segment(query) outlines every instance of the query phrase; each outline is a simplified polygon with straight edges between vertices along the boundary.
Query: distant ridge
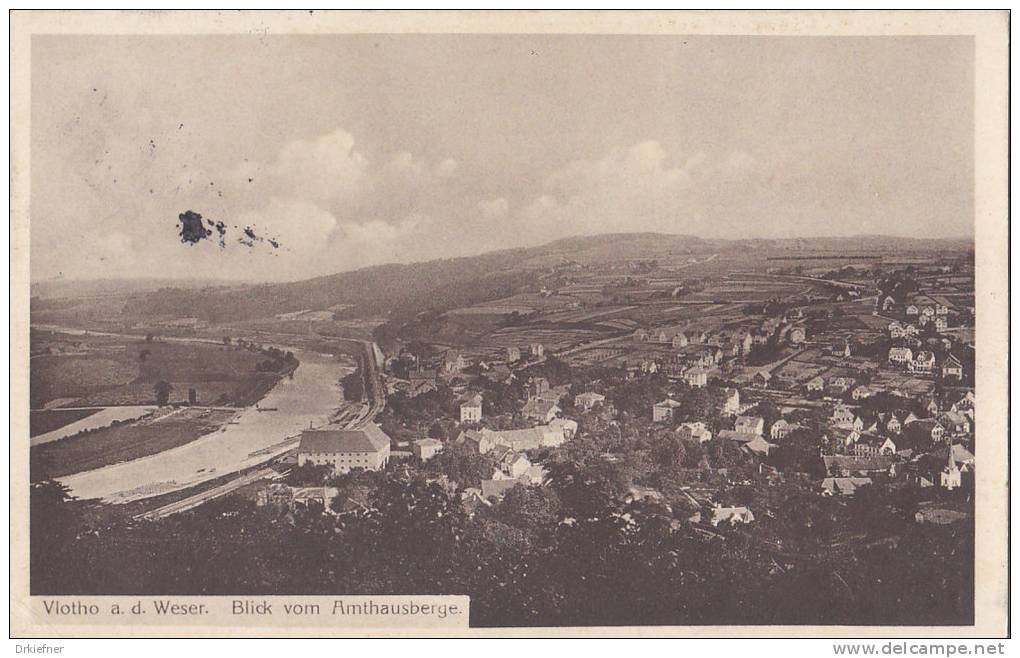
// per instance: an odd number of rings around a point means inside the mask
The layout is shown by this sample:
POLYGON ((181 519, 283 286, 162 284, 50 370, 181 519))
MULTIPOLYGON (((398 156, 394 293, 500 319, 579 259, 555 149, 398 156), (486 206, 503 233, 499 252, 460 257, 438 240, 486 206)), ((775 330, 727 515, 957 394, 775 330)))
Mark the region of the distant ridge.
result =
POLYGON ((32 297, 49 298, 72 296, 90 296, 116 294, 131 294, 157 290, 163 288, 201 288, 213 286, 250 285, 250 282, 232 280, 189 278, 166 278, 144 277, 142 278, 106 278, 84 279, 49 279, 31 283, 30 290, 32 297))

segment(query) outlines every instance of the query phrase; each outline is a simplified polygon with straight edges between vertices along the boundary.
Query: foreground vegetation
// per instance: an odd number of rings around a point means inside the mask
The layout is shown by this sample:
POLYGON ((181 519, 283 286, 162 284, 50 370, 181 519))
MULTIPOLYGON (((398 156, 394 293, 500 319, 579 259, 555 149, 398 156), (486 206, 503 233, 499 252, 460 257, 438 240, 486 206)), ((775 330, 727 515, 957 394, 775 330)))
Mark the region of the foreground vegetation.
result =
MULTIPOLYGON (((368 511, 331 516, 315 506, 289 511, 236 498, 225 499, 159 522, 93 527, 55 482, 35 485, 32 493, 31 582, 33 594, 173 595, 314 594, 470 594, 472 624, 477 626, 667 624, 970 624, 973 618, 973 528, 966 523, 950 527, 908 525, 897 542, 867 541, 799 554, 756 539, 742 528, 676 525, 661 508, 648 503, 618 504, 613 479, 566 462, 555 469, 550 488, 514 488, 498 505, 479 507, 472 516, 438 484, 415 477, 381 476, 368 494, 368 511)), ((810 528, 814 514, 833 515, 837 526, 863 511, 840 511, 835 502, 825 510, 790 509, 791 521, 810 528)), ((828 539, 818 530, 819 547, 828 539)))

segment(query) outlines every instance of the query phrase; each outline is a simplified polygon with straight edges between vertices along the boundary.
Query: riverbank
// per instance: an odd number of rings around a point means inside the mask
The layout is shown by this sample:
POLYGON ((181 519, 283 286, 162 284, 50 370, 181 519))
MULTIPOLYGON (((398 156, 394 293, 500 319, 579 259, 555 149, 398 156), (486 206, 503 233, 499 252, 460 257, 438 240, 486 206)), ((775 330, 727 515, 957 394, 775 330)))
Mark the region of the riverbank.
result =
POLYGON ((64 477, 61 481, 70 488, 72 494, 83 499, 101 499, 106 502, 124 503, 177 491, 251 467, 289 449, 283 442, 307 427, 325 425, 340 405, 341 397, 338 382, 342 376, 353 369, 352 364, 331 355, 295 350, 294 354, 300 364, 289 377, 281 379, 258 404, 264 411, 251 407, 240 410, 234 422, 185 444, 147 456, 64 477))
POLYGON ((181 408, 157 418, 144 418, 140 421, 116 423, 107 427, 87 431, 59 440, 33 446, 30 453, 31 481, 57 478, 158 454, 196 440, 203 436, 221 430, 238 412, 219 409, 181 408))

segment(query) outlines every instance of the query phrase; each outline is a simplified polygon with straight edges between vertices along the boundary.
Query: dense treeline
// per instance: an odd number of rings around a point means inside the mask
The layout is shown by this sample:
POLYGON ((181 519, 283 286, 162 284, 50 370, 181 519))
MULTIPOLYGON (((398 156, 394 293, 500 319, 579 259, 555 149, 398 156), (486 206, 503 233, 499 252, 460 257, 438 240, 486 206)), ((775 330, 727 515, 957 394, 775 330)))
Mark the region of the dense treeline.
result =
MULTIPOLYGON (((88 521, 55 483, 36 485, 32 490, 31 581, 33 594, 178 595, 333 594, 470 594, 473 626, 528 625, 707 624, 970 624, 973 618, 973 528, 968 525, 945 527, 908 524, 897 541, 858 542, 853 549, 822 544, 825 530, 809 520, 810 511, 790 504, 785 523, 803 523, 806 536, 819 533, 817 550, 802 552, 766 541, 747 529, 734 527, 703 528, 675 522, 666 510, 651 503, 618 504, 618 486, 598 472, 567 461, 553 467, 551 487, 512 489, 501 503, 478 507, 473 517, 441 486, 422 479, 385 475, 368 495, 371 511, 334 517, 314 508, 289 511, 231 497, 164 520, 102 527, 88 521)), ((848 519, 862 518, 870 527, 882 512, 873 506, 856 508, 848 519)))

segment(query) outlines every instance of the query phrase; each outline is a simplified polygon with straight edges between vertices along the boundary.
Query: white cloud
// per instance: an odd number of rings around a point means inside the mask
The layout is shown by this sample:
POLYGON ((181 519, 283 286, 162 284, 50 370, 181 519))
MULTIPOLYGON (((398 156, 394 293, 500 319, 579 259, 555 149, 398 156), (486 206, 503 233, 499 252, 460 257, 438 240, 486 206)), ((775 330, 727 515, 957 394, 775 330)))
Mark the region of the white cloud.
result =
POLYGON ((238 170, 238 179, 251 178, 259 181, 259 187, 276 196, 289 196, 303 200, 322 203, 353 198, 362 192, 367 182, 368 159, 355 149, 354 136, 340 128, 332 132, 313 139, 294 140, 283 145, 274 162, 263 168, 259 163, 243 163, 238 170))
POLYGON ((352 135, 340 128, 318 138, 292 141, 284 145, 269 165, 246 161, 236 167, 230 198, 243 200, 248 209, 239 211, 223 201, 204 206, 215 216, 233 216, 232 224, 254 227, 257 235, 279 238, 281 247, 276 255, 290 271, 326 273, 385 262, 442 255, 444 241, 456 233, 470 203, 447 183, 459 167, 457 161, 449 158, 438 162, 405 150, 372 156, 358 150, 352 135), (435 218, 442 215, 445 223, 440 225, 435 218))
POLYGON ((486 201, 481 201, 477 204, 477 208, 485 218, 498 218, 506 216, 509 211, 509 202, 503 197, 498 197, 494 199, 486 201))
POLYGON ((645 141, 630 147, 613 149, 600 159, 573 161, 546 179, 546 193, 540 195, 524 208, 520 218, 524 230, 538 243, 566 235, 632 231, 651 231, 719 235, 713 223, 719 215, 740 204, 745 191, 740 180, 753 173, 754 159, 747 153, 737 152, 715 161, 700 152, 688 157, 682 166, 673 165, 663 146, 655 141, 645 141))
POLYGON ((248 226, 252 227, 257 235, 269 238, 279 238, 280 242, 292 251, 308 254, 318 251, 325 247, 337 227, 337 220, 332 214, 310 202, 288 198, 272 197, 267 205, 259 210, 238 214, 238 226, 242 229, 248 226))

